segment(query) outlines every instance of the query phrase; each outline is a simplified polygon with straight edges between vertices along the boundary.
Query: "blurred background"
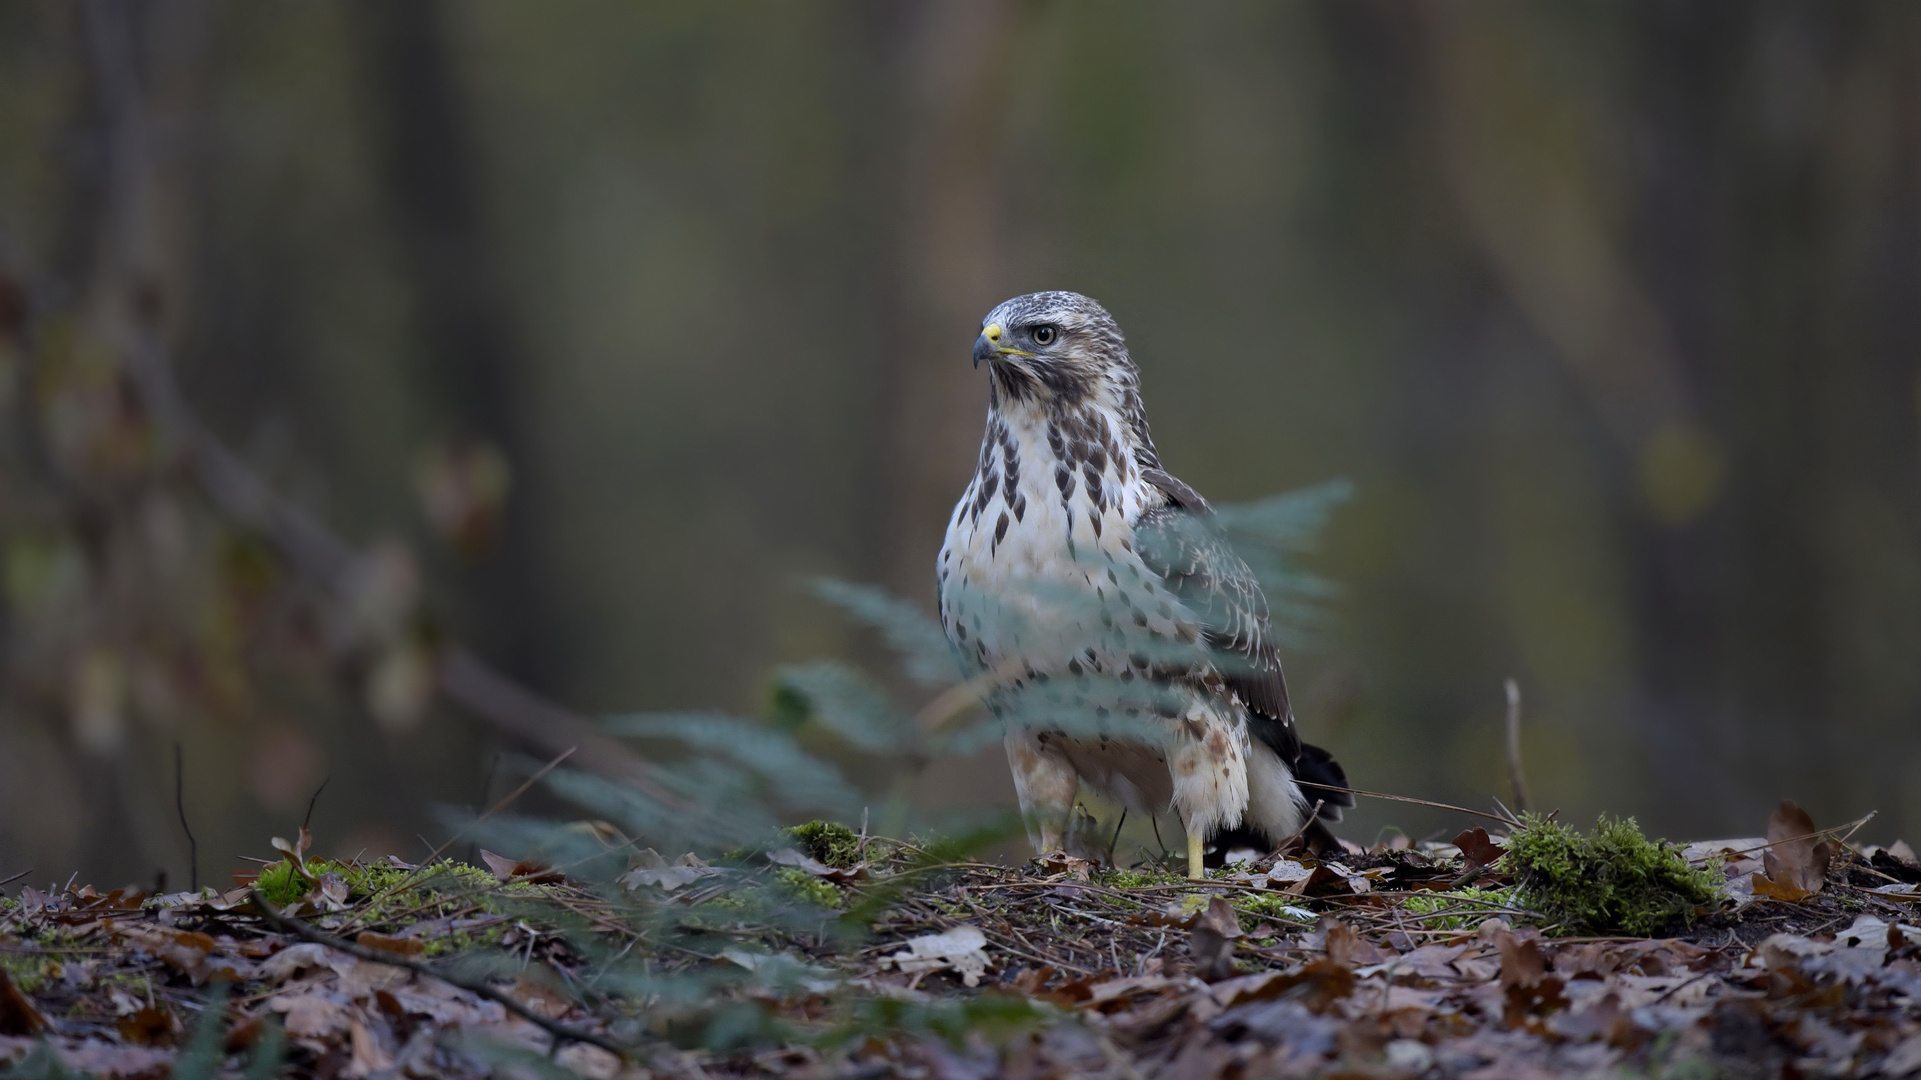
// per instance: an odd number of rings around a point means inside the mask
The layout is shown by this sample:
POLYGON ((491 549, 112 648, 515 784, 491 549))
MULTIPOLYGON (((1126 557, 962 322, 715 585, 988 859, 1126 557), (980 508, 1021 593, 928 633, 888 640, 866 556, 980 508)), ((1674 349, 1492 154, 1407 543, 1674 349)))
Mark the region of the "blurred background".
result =
MULTIPOLYGON (((986 389, 968 359, 981 314, 1010 294, 1067 287, 1103 300, 1130 337, 1158 443, 1172 471, 1222 503, 1343 478, 1355 485, 1309 566, 1340 589, 1286 665, 1305 732, 1337 753, 1357 786, 1483 806, 1506 791, 1502 680, 1519 680, 1534 802, 1580 822, 1606 810, 1673 837, 1754 836, 1784 795, 1829 824, 1879 810, 1863 840, 1921 831, 1921 8, 1907 2, 1466 4, 925 0, 653 5, 195 0, 33 0, 0 5, 0 679, 0 877, 186 883, 174 748, 203 882, 299 826, 311 802, 321 852, 420 855, 446 834, 434 808, 490 803, 519 782, 502 755, 542 760, 581 740, 582 715, 671 708, 768 715, 777 664, 833 656, 887 671, 879 641, 794 583, 818 573, 883 586, 931 612, 933 553, 976 454, 986 389)), ((930 771, 927 809, 1013 804, 997 748, 930 771)), ((1365 800, 1343 831, 1356 841, 1465 824, 1458 816, 1365 800)), ((589 740, 578 757, 617 775, 632 753, 589 740)))

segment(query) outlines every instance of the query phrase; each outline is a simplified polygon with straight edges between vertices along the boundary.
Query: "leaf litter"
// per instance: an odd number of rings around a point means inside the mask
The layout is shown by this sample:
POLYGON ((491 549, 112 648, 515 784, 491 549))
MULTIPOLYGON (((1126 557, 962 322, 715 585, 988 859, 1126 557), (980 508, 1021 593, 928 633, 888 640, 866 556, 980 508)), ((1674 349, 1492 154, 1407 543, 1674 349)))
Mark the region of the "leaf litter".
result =
POLYGON ((1774 813, 1767 841, 1708 842, 1667 850, 1728 887, 1653 937, 1581 933, 1528 907, 1515 855, 1533 841, 1471 829, 1451 844, 1395 844, 1242 863, 1195 884, 1153 865, 1120 870, 1071 856, 1007 867, 943 858, 930 843, 868 839, 830 848, 818 839, 707 860, 640 849, 602 887, 539 860, 482 853, 483 866, 331 863, 309 857, 311 837, 275 843, 305 891, 263 909, 253 879, 231 891, 157 895, 27 887, 0 905, 0 1057, 17 1075, 409 1077, 446 1076, 1298 1076, 1463 1077, 1667 1074, 1686 1068, 1751 1075, 1913 1075, 1921 1068, 1921 872, 1906 845, 1860 849, 1822 832, 1791 802, 1774 813))

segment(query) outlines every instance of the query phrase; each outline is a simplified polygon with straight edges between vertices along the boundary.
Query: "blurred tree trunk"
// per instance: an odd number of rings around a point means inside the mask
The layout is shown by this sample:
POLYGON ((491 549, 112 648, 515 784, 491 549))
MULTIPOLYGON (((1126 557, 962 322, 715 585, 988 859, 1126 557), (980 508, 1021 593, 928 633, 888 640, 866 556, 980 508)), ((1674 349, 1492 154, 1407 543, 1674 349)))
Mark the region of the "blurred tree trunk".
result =
POLYGON ((1007 218, 1001 179, 1005 85, 1017 13, 1013 0, 923 0, 898 16, 898 70, 904 102, 899 249, 885 448, 885 562, 879 567, 891 588, 931 609, 935 561, 950 511, 974 465, 987 401, 984 378, 969 362, 978 323, 1010 276, 1003 254, 1007 218))
POLYGON ((361 0, 352 10, 363 75, 365 121, 375 137, 375 165, 388 203, 388 221, 411 284, 419 358, 416 381, 421 406, 443 441, 491 446, 502 452, 518 480, 507 502, 496 544, 472 570, 478 586, 450 591, 478 599, 468 616, 468 639, 516 675, 545 690, 557 672, 557 661, 548 651, 551 622, 542 567, 536 452, 523 406, 532 381, 526 375, 527 346, 515 301, 489 235, 482 153, 477 148, 475 123, 449 46, 445 7, 436 0, 361 0))

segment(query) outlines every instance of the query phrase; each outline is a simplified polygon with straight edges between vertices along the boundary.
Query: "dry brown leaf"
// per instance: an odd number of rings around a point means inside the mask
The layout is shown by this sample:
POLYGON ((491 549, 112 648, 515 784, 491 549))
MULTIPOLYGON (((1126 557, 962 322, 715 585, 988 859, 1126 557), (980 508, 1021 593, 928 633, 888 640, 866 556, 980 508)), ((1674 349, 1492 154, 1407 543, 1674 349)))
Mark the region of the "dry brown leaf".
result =
POLYGON ((1451 945, 1429 944, 1415 949, 1403 955, 1399 961, 1400 969, 1426 979, 1437 981, 1448 981, 1459 977, 1453 962, 1465 953, 1466 945, 1451 945))
POLYGON ((1478 827, 1461 832, 1453 841, 1454 846, 1461 851, 1464 862, 1464 870, 1472 870, 1493 864, 1505 854, 1505 849, 1493 843, 1485 828, 1478 827))
POLYGON ((1235 941, 1243 935, 1237 912, 1224 897, 1214 895, 1191 930, 1189 943, 1197 976, 1209 982, 1218 981, 1232 975, 1235 941))
POLYGON ((1495 943, 1500 955, 1500 984, 1505 989, 1516 987, 1532 987, 1539 984, 1548 971, 1548 963, 1537 941, 1531 938, 1524 939, 1511 932, 1503 932, 1495 935, 1495 943))
POLYGON ((1815 837, 1816 828, 1810 816, 1791 800, 1784 800, 1771 816, 1768 833, 1769 847, 1763 858, 1763 872, 1754 876, 1752 886, 1756 895, 1789 902, 1798 902, 1820 891, 1824 886, 1827 872, 1837 848, 1830 840, 1815 837))
POLYGON ((275 996, 268 1002, 270 1008, 285 1015, 286 1030, 293 1036, 321 1040, 334 1037, 346 1031, 351 1023, 351 1016, 345 1006, 320 993, 275 996))
POLYGON ((1316 1014, 1324 1014, 1338 1001, 1353 994, 1358 981, 1352 967, 1330 958, 1312 960, 1298 970, 1287 973, 1267 986, 1273 991, 1269 996, 1278 996, 1285 991, 1299 990, 1298 999, 1316 1014))
POLYGON ((318 887, 322 896, 335 908, 345 907, 349 901, 350 887, 344 879, 336 873, 330 871, 321 874, 318 880, 318 887))
POLYGON ((18 1036, 35 1036, 47 1027, 47 1023, 33 1003, 15 987, 5 970, 0 968, 0 1034, 18 1036))
POLYGON ((1371 942, 1363 938, 1350 926, 1332 917, 1327 917, 1322 920, 1320 927, 1325 936, 1327 954, 1330 958, 1353 967, 1365 967, 1384 962, 1389 956, 1371 942))
POLYGON ((393 1060, 370 1029, 357 1018, 349 1023, 351 1056, 343 1075, 354 1080, 358 1080, 393 1069, 393 1060))
POLYGON ((477 854, 501 883, 516 882, 539 884, 559 883, 564 880, 564 875, 536 862, 525 860, 513 860, 482 848, 477 854))
POLYGON ((369 931, 360 933, 356 938, 356 943, 364 947, 392 953, 402 956, 416 956, 425 952, 425 943, 418 939, 393 937, 369 931))
POLYGON ((116 1028, 122 1042, 133 1045, 171 1045, 175 1042, 179 1029, 176 1019, 171 1011, 162 1006, 144 1005, 134 1011, 116 1019, 116 1028))
POLYGON ((1501 959, 1499 983, 1505 999, 1504 1017, 1510 1027, 1522 1025, 1529 1015, 1545 1015, 1567 1008, 1570 1003, 1562 992, 1566 984, 1559 976, 1548 974, 1548 963, 1536 939, 1505 931, 1494 935, 1501 959))

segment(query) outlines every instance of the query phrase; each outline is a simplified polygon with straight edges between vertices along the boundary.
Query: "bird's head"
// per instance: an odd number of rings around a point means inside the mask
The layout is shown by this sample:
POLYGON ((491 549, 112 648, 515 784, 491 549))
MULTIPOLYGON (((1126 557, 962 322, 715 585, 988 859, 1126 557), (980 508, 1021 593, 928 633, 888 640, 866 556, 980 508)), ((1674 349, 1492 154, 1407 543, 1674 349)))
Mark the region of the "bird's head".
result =
POLYGON ((1098 403, 1120 406, 1135 399, 1139 379, 1115 320, 1097 301, 1073 292, 1051 291, 1017 296, 996 306, 984 319, 972 353, 976 367, 986 361, 998 398, 1056 406, 1098 403))

